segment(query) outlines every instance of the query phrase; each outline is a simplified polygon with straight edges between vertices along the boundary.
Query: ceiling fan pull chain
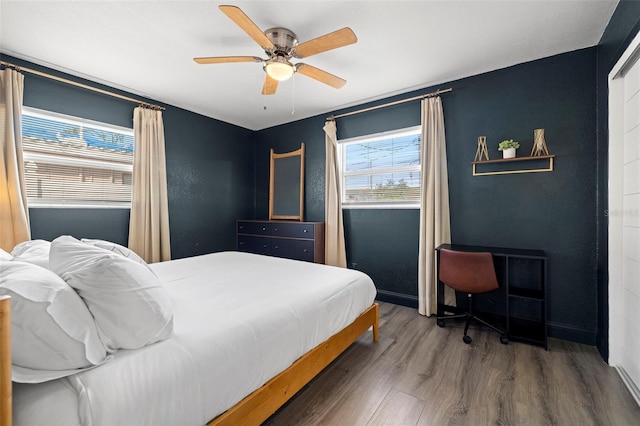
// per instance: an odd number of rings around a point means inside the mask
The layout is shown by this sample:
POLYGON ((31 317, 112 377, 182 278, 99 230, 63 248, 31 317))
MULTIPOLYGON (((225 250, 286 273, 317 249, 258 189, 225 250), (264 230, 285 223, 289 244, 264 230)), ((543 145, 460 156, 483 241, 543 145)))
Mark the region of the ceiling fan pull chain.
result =
POLYGON ((296 81, 295 74, 294 73, 292 80, 292 110, 291 115, 295 115, 295 79, 296 81))

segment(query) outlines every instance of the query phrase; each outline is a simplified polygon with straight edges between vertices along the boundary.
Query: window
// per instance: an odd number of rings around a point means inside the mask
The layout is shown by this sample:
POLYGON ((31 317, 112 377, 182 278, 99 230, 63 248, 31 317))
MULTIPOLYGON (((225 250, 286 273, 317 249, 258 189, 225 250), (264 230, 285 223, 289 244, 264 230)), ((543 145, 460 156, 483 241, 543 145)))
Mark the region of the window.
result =
POLYGON ((420 168, 421 126, 409 128, 339 141, 339 156, 342 184, 342 203, 344 208, 357 207, 382 208, 386 207, 407 208, 420 208, 420 168))
POLYGON ((112 125, 25 107, 22 116, 23 150, 28 203, 30 207, 46 206, 71 207, 130 207, 131 202, 134 138, 133 130, 112 125))

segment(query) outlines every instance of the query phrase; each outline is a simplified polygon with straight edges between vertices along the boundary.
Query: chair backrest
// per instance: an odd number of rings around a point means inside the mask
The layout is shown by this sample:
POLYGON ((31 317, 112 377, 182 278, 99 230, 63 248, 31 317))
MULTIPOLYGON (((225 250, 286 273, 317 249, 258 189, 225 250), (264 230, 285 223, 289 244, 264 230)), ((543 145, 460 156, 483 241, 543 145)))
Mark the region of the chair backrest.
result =
POLYGON ((455 290, 467 293, 482 293, 494 290, 499 288, 495 272, 492 253, 486 252, 469 252, 440 249, 439 252, 440 259, 438 272, 440 281, 455 290))

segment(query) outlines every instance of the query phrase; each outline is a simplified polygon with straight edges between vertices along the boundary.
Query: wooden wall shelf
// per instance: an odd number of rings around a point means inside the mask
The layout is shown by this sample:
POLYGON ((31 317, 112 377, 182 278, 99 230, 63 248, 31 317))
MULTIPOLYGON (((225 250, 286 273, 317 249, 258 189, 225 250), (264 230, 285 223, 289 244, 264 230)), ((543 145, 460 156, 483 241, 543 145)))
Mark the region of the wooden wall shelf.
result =
POLYGON ((554 161, 555 155, 545 155, 543 156, 538 156, 518 157, 506 159, 485 160, 472 162, 472 168, 473 176, 497 175, 504 174, 526 173, 547 172, 553 171, 554 161), (548 167, 544 168, 527 169, 505 170, 491 171, 479 172, 475 169, 477 165, 486 164, 493 164, 517 162, 530 161, 539 161, 542 160, 548 160, 548 167))

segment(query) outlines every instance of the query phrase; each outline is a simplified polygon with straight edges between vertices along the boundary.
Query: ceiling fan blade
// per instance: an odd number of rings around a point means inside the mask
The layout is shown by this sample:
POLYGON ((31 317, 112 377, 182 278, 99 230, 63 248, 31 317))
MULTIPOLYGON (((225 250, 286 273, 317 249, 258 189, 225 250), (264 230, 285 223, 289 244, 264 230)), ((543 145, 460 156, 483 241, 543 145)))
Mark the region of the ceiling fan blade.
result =
POLYGON ((223 57, 206 57, 194 58, 194 61, 200 64, 230 63, 245 62, 263 62, 262 58, 251 56, 227 56, 223 57))
POLYGON ((275 79, 274 79, 267 74, 265 80, 263 87, 262 94, 263 95, 271 95, 275 94, 278 86, 279 81, 275 79))
POLYGON ((296 66, 296 71, 306 76, 328 85, 333 87, 337 89, 342 87, 346 84, 346 80, 329 73, 318 68, 302 63, 298 63, 296 66))
POLYGON ((249 17, 238 7, 230 5, 220 5, 219 9, 224 13, 232 20, 252 38, 265 50, 272 50, 276 48, 271 41, 249 17))
POLYGON ((347 27, 316 38, 300 44, 294 47, 292 55, 298 58, 303 58, 323 52, 348 45, 352 44, 357 42, 357 37, 350 28, 347 27))

